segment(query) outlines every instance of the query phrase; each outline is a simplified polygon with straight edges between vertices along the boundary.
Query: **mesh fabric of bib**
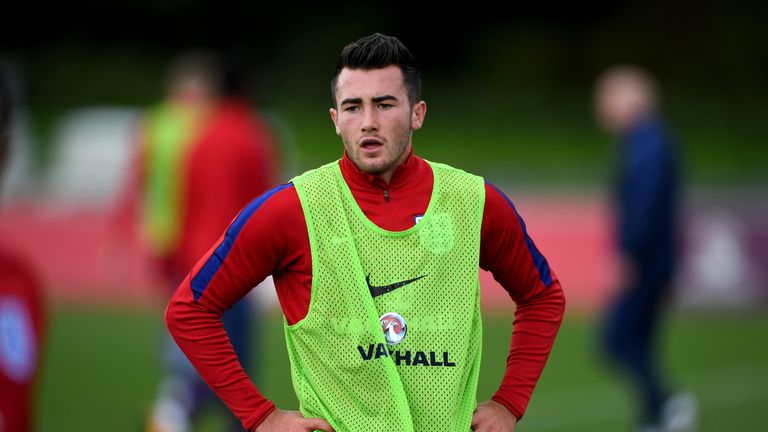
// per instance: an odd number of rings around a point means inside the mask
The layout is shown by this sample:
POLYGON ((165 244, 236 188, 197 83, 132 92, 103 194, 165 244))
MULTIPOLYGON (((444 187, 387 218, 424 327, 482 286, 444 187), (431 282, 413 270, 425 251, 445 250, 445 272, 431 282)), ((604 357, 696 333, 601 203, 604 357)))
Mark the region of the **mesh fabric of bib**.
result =
POLYGON ((292 178, 302 206, 309 235, 313 271, 310 308, 306 317, 292 326, 283 321, 293 383, 303 416, 324 418, 339 432, 396 431, 400 432, 469 431, 473 412, 476 406, 476 391, 481 357, 482 325, 479 304, 479 257, 480 233, 485 192, 483 178, 448 166, 427 161, 433 170, 434 186, 428 209, 422 219, 408 230, 395 232, 382 229, 369 220, 355 202, 336 161, 292 178), (387 345, 380 317, 390 311, 401 315, 407 327, 398 329, 405 337, 395 345, 387 345), (369 285, 383 291, 374 297, 369 285))

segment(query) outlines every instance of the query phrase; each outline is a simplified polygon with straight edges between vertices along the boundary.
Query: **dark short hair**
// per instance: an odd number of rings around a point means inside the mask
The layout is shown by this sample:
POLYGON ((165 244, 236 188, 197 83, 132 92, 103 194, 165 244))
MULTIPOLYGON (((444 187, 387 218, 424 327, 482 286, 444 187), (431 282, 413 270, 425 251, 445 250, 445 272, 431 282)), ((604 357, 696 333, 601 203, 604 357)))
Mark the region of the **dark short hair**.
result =
POLYGON ((409 101, 411 106, 422 99, 421 88, 421 77, 416 59, 407 48, 397 37, 385 35, 378 32, 360 39, 345 46, 338 57, 334 74, 331 83, 331 94, 333 106, 336 107, 336 90, 339 74, 343 68, 370 70, 384 68, 391 65, 397 65, 401 70, 409 101))

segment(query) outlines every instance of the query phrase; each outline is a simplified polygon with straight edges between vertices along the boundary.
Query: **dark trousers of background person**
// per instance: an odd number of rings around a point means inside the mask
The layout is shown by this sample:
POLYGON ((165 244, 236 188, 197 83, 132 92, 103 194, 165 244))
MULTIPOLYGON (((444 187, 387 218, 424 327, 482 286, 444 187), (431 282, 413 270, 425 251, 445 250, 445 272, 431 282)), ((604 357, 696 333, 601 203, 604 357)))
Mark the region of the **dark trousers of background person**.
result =
POLYGON ((666 301, 671 291, 671 273, 662 268, 641 270, 636 278, 621 289, 604 318, 601 341, 604 354, 628 376, 642 407, 641 422, 653 424, 658 423, 662 405, 669 395, 659 363, 657 344, 666 301))

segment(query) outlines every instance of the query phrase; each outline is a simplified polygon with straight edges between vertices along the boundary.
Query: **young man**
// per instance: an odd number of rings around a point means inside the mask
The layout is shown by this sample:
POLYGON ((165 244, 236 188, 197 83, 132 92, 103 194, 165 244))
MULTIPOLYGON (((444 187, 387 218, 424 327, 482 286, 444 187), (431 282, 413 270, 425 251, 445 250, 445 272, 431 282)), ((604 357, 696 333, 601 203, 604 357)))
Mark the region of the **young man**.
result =
POLYGON ((664 301, 671 292, 677 252, 676 231, 679 197, 679 183, 677 147, 659 117, 657 106, 657 92, 653 80, 645 71, 633 66, 616 66, 605 71, 598 79, 595 90, 595 108, 599 125, 617 139, 621 156, 616 188, 617 236, 621 267, 621 286, 614 303, 608 311, 603 330, 603 346, 606 352, 630 377, 640 405, 640 432, 685 432, 696 430, 696 405, 692 396, 684 393, 671 395, 657 363, 656 337, 664 301))
POLYGON ((347 45, 340 54, 332 84, 331 120, 345 147, 342 159, 305 173, 255 199, 242 210, 216 245, 198 262, 167 305, 166 320, 173 337, 211 387, 250 431, 375 431, 382 430, 413 431, 512 431, 523 413, 548 356, 563 316, 564 297, 556 276, 525 231, 525 225, 507 197, 483 178, 416 157, 412 149, 412 132, 421 128, 427 111, 414 58, 398 39, 377 33, 347 45), (295 390, 301 404, 301 412, 282 411, 262 396, 242 370, 224 332, 219 316, 268 274, 272 274, 285 318, 284 326, 295 390), (476 404, 482 330, 479 303, 478 267, 490 270, 518 305, 505 376, 492 401, 476 404))

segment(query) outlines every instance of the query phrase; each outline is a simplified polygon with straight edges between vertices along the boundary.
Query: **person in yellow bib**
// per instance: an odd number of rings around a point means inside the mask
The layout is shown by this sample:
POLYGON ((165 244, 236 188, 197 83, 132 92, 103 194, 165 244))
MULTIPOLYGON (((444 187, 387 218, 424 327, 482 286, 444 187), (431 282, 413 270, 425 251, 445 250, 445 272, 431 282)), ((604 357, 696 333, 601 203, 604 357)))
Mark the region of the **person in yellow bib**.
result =
POLYGON ((461 431, 512 431, 523 414, 548 357, 563 317, 565 300, 558 278, 527 233, 523 220, 506 194, 481 177, 413 154, 412 135, 425 121, 426 104, 421 97, 421 79, 414 57, 398 38, 377 33, 348 44, 341 52, 331 85, 333 106, 328 112, 345 149, 340 159, 301 174, 258 197, 240 211, 215 245, 201 258, 175 292, 166 310, 166 322, 171 334, 204 379, 249 431, 324 431, 355 432, 392 430, 400 432, 461 431), (299 411, 282 410, 260 393, 242 369, 221 325, 220 315, 267 275, 272 275, 284 317, 284 334, 289 357, 293 387, 300 403, 299 411), (482 333, 479 269, 489 270, 517 304, 507 366, 501 385, 489 401, 478 403, 476 393, 481 363, 482 333))

